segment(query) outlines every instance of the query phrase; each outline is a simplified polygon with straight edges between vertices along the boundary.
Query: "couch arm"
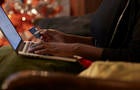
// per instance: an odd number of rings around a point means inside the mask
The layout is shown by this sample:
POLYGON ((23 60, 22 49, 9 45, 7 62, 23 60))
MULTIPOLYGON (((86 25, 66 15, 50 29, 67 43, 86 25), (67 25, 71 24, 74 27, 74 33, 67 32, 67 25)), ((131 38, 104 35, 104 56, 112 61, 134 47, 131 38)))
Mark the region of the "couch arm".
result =
POLYGON ((104 89, 115 90, 140 90, 140 86, 139 84, 140 82, 128 82, 112 80, 94 79, 82 77, 80 77, 73 75, 61 73, 41 71, 24 71, 12 75, 6 79, 2 86, 2 90, 91 90, 89 89, 94 90, 104 89))

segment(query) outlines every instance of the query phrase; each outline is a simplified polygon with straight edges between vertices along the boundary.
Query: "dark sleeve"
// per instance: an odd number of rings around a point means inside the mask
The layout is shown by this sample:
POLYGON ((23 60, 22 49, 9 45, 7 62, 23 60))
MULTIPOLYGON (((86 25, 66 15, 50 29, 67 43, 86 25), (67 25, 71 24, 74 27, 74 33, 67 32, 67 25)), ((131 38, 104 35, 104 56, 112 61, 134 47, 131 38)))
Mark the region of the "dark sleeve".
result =
POLYGON ((91 32, 93 37, 95 37, 96 41, 96 46, 101 47, 107 47, 115 27, 119 17, 121 14, 126 4, 127 0, 103 0, 100 6, 94 14, 93 13, 91 24, 91 32))
POLYGON ((140 62, 140 13, 139 13, 137 18, 138 18, 134 28, 133 33, 132 39, 128 48, 124 49, 115 49, 105 48, 102 55, 102 59, 108 59, 114 61, 119 61, 117 60, 125 61, 136 62, 140 62))

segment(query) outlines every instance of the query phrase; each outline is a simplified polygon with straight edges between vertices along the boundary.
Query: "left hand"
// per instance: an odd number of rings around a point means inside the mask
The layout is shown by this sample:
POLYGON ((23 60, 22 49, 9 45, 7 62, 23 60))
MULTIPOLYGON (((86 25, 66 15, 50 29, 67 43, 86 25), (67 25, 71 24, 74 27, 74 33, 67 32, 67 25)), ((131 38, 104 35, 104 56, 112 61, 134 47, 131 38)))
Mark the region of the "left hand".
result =
POLYGON ((67 34, 64 33, 54 29, 48 29, 46 30, 40 29, 41 33, 40 31, 41 36, 41 40, 45 41, 46 42, 65 42, 65 38, 67 37, 67 34))
POLYGON ((40 42, 32 46, 32 48, 30 48, 29 52, 32 52, 38 54, 48 54, 56 56, 62 56, 69 57, 73 57, 74 53, 74 50, 75 44, 70 44, 59 42, 40 42))

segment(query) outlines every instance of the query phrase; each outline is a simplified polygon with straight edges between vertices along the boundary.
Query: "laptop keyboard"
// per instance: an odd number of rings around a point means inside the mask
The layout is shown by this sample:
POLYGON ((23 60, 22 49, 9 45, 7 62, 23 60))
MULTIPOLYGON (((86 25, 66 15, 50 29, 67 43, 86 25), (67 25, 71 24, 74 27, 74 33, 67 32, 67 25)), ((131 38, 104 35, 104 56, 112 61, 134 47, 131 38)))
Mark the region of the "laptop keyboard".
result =
POLYGON ((32 53, 34 52, 29 52, 30 47, 32 47, 32 45, 36 43, 29 41, 25 41, 24 47, 22 51, 26 53, 32 53))
POLYGON ((19 52, 20 56, 21 55, 37 58, 50 59, 57 60, 66 61, 73 62, 77 62, 77 60, 72 58, 61 57, 49 55, 48 54, 42 55, 36 54, 33 52, 29 52, 30 47, 37 42, 25 41, 25 45, 22 51, 19 52))

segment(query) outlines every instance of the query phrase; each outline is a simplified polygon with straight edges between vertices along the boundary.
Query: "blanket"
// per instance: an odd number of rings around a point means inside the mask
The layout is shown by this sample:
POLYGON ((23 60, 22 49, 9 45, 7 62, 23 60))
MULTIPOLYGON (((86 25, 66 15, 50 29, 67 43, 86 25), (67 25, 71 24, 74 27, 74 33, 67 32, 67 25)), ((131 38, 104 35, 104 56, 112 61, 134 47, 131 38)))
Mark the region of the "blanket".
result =
POLYGON ((134 82, 139 81, 140 83, 140 63, 123 62, 121 61, 111 62, 109 61, 97 61, 93 63, 92 63, 89 68, 88 68, 80 73, 79 76, 93 78, 107 79, 112 80, 129 81, 127 82, 132 81, 134 82))

